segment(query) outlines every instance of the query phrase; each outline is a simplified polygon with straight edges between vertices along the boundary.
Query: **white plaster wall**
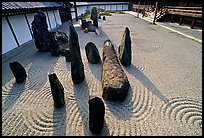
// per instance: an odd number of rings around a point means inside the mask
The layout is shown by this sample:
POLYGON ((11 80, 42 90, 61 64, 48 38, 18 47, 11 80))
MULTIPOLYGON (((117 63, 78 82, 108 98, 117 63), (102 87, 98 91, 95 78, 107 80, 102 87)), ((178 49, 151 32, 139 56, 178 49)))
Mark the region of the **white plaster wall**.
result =
POLYGON ((17 47, 17 45, 11 31, 5 18, 6 17, 2 17, 2 54, 3 54, 17 47))
POLYGON ((101 9, 105 9, 105 5, 101 5, 99 6, 101 9))
POLYGON ((62 24, 61 22, 60 13, 59 15, 59 10, 54 10, 57 23, 57 27, 58 26, 62 24))
POLYGON ((32 28, 32 23, 34 19, 34 16, 37 14, 35 13, 28 13, 30 14, 26 14, 26 15, 28 19, 29 24, 31 28, 31 30, 33 33, 32 28))
POLYGON ((111 5, 111 10, 116 10, 116 5, 111 5))
POLYGON ((122 5, 117 5, 117 10, 122 11, 122 5))
POLYGON ((104 10, 110 10, 110 5, 106 5, 106 9, 104 10))
POLYGON ((128 5, 126 4, 124 5, 123 6, 123 10, 126 10, 127 12, 128 8, 128 5))
POLYGON ((47 11, 50 21, 51 27, 53 30, 56 26, 55 20, 54 16, 53 11, 47 11))
MULTIPOLYGON (((83 15, 86 11, 87 9, 88 11, 88 6, 79 6, 81 7, 77 7, 77 15, 80 16, 83 12, 83 15)), ((75 12, 72 12, 71 15, 72 15, 72 19, 73 19, 77 18, 75 16, 75 12)), ((74 8, 71 8, 71 11, 74 11, 74 8)))
POLYGON ((12 26, 17 38, 20 45, 32 39, 32 37, 30 33, 29 28, 26 22, 25 16, 23 15, 16 15, 14 16, 8 16, 8 18, 12 26))
POLYGON ((49 23, 48 17, 46 12, 42 12, 46 15, 46 21, 48 26, 48 30, 51 30, 51 27, 49 23))

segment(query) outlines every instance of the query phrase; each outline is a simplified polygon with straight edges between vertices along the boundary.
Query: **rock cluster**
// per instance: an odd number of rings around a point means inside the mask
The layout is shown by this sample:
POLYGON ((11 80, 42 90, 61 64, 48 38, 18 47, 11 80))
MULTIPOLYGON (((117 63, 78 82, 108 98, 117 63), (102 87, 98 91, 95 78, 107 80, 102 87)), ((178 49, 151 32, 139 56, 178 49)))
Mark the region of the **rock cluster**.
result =
POLYGON ((91 21, 86 21, 86 19, 81 19, 81 22, 82 30, 83 28, 85 33, 92 32, 96 32, 94 31, 98 28, 96 27, 94 25, 93 26, 91 21))

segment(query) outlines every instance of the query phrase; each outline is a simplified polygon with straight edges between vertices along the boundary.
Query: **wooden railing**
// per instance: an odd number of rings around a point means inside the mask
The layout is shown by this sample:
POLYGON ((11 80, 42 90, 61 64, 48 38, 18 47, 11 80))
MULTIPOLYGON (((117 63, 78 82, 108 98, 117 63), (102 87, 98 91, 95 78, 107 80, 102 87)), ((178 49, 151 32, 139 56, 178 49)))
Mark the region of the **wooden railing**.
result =
POLYGON ((202 7, 182 7, 170 6, 166 6, 167 10, 167 12, 168 14, 177 15, 190 17, 197 18, 202 18, 202 7))
POLYGON ((166 6, 167 10, 167 13, 171 15, 171 22, 173 22, 174 16, 180 16, 179 25, 182 25, 183 21, 183 18, 186 17, 190 17, 192 20, 190 27, 191 29, 194 28, 194 27, 196 23, 197 19, 202 19, 202 7, 184 7, 170 6, 166 6))

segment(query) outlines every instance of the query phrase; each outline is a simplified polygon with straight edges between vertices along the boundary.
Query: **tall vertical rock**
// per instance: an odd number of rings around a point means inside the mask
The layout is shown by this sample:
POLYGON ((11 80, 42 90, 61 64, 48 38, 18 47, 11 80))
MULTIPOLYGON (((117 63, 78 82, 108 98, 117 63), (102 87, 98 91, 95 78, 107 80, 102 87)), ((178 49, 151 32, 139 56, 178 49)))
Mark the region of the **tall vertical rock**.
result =
POLYGON ((78 84, 84 81, 85 76, 84 71, 84 67, 81 57, 80 49, 79 45, 78 36, 76 31, 72 23, 70 21, 69 23, 69 38, 70 42, 69 45, 71 53, 71 72, 72 80, 74 84, 78 84))
POLYGON ((119 47, 119 51, 118 49, 119 53, 119 59, 122 65, 127 66, 131 65, 131 41, 130 32, 128 27, 126 27, 121 41, 121 45, 119 47))
POLYGON ((98 15, 96 7, 93 7, 91 11, 91 20, 93 20, 93 26, 94 26, 98 28, 98 15))
POLYGON ((48 75, 51 89, 53 99, 55 107, 58 108, 62 107, 65 103, 64 96, 64 89, 62 85, 58 79, 55 73, 51 74, 48 75))
POLYGON ((50 51, 51 47, 51 36, 48 30, 47 21, 46 23, 46 18, 45 14, 41 11, 38 11, 36 15, 35 14, 34 19, 32 23, 32 29, 34 37, 35 43, 36 48, 40 50, 41 51, 50 51))

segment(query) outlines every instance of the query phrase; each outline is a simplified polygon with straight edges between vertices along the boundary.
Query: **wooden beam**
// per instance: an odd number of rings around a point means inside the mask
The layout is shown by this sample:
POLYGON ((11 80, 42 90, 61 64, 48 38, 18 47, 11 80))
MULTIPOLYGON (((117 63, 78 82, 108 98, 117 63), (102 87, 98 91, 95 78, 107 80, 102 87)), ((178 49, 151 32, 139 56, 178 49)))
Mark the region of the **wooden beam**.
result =
POLYGON ((75 15, 76 21, 78 21, 77 9, 76 2, 74 2, 75 15))
POLYGON ((184 12, 193 13, 202 14, 202 11, 200 10, 190 10, 176 9, 168 9, 168 11, 179 12, 184 12))
POLYGON ((181 9, 192 10, 190 9, 197 10, 201 10, 202 12, 202 7, 186 7, 172 6, 164 6, 165 8, 172 9, 181 9))
POLYGON ((173 23, 173 21, 174 15, 171 15, 171 23, 173 23))
POLYGON ((182 15, 180 18, 179 25, 182 25, 183 19, 182 15))
POLYGON ((183 12, 169 11, 166 13, 171 14, 183 16, 194 17, 198 18, 202 18, 202 13, 195 13, 183 12))
POLYGON ((190 28, 193 29, 195 25, 196 21, 196 18, 193 18, 192 21, 190 28))

